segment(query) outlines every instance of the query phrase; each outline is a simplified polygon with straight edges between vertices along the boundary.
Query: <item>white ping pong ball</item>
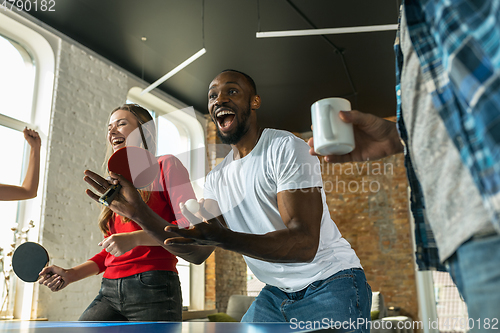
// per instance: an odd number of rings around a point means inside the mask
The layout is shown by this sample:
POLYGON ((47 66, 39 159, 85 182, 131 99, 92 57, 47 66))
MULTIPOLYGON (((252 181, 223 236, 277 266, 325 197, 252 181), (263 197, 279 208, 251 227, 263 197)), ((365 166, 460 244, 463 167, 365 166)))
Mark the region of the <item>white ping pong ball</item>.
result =
POLYGON ((192 214, 196 214, 199 211, 200 207, 199 203, 194 199, 190 199, 185 202, 186 209, 187 208, 192 214))

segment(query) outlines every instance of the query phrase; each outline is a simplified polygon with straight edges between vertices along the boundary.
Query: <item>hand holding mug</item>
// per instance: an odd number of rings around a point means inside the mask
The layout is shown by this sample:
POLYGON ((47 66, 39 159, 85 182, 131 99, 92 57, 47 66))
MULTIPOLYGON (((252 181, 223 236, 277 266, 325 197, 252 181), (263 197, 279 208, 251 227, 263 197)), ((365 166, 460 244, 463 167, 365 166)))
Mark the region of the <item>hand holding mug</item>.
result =
POLYGON ((342 155, 347 154, 354 150, 355 144, 353 129, 353 125, 342 121, 339 116, 339 111, 351 111, 351 106, 348 100, 341 98, 325 98, 314 103, 311 107, 311 112, 313 127, 314 151, 320 155, 342 155))

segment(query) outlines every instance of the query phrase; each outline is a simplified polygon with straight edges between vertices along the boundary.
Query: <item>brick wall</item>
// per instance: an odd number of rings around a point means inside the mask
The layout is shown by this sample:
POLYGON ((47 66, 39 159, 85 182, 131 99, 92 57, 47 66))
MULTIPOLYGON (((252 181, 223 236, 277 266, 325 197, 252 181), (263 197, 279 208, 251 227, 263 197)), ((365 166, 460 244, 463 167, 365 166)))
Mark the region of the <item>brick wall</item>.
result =
POLYGON ((227 308, 227 305, 230 295, 247 295, 247 266, 242 256, 235 252, 229 251, 219 248, 217 248, 215 252, 216 270, 216 307, 219 312, 225 312, 227 308))
POLYGON ((205 309, 216 309, 216 275, 215 250, 207 260, 206 258, 205 265, 205 309))
MULTIPOLYGON (((102 166, 105 156, 105 136, 109 114, 112 109, 125 102, 128 89, 126 74, 97 59, 80 48, 62 40, 57 55, 57 64, 51 124, 51 130, 48 141, 47 190, 44 210, 45 216, 41 239, 51 256, 51 263, 66 268, 82 263, 102 249, 97 245, 103 237, 97 225, 97 219, 100 209, 84 192, 87 187, 83 179, 83 172, 86 168, 102 173, 102 166)), ((97 294, 100 287, 101 276, 95 276, 68 286, 65 290, 53 293, 46 287, 38 289, 37 317, 44 317, 52 321, 67 320, 77 320, 83 311, 97 294)))
POLYGON ((362 163, 330 164, 322 163, 323 181, 330 213, 343 235, 350 243, 359 257, 364 268, 368 280, 373 290, 382 292, 387 306, 399 306, 403 314, 410 316, 414 319, 418 318, 418 306, 415 277, 415 273, 407 197, 407 182, 404 164, 403 155, 399 154, 376 162, 362 163))

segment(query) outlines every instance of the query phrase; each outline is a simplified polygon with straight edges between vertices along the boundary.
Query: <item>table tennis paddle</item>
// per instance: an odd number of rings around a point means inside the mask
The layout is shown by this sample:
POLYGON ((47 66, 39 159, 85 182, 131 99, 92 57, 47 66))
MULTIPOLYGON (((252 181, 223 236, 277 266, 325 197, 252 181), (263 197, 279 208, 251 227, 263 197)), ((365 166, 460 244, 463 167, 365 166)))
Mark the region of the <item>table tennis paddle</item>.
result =
MULTIPOLYGON (((112 155, 108 161, 108 170, 121 175, 133 184, 138 189, 146 187, 152 183, 158 175, 160 168, 156 157, 147 150, 136 146, 127 146, 118 150, 112 155)), ((99 202, 104 205, 109 206, 121 188, 121 184, 113 185, 100 197, 99 202)))
POLYGON ((12 266, 15 273, 23 282, 35 282, 38 280, 40 271, 49 263, 49 256, 44 247, 37 243, 31 242, 25 242, 17 247, 13 253, 12 262, 12 266))

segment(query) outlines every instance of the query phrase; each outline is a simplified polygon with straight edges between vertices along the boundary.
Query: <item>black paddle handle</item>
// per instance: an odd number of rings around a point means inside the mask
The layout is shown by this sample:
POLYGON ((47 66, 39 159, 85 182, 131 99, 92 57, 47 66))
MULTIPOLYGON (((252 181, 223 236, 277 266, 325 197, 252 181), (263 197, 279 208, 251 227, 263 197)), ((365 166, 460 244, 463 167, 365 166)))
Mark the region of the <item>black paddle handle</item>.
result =
POLYGON ((117 185, 111 185, 105 193, 99 198, 99 202, 104 205, 107 206, 109 206, 112 202, 116 196, 119 192, 122 186, 119 184, 115 184, 117 185))

